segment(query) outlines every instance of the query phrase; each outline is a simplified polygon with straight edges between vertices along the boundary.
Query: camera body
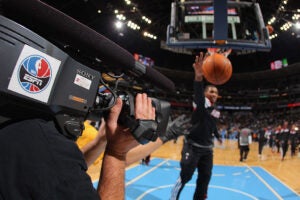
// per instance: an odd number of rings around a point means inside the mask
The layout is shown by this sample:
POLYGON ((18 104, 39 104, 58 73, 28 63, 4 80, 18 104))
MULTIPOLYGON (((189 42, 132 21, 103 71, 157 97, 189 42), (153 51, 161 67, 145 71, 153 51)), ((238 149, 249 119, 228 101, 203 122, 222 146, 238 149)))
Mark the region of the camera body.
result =
POLYGON ((3 64, 1 69, 0 78, 0 107, 2 119, 15 121, 32 118, 42 118, 48 120, 55 120, 58 130, 71 139, 76 139, 81 133, 83 126, 83 121, 94 105, 95 100, 97 93, 101 76, 99 72, 84 65, 75 60, 63 51, 51 43, 25 27, 1 15, 0 16, 0 60, 3 64))
POLYGON ((170 103, 166 101, 160 100, 156 98, 152 98, 152 105, 155 109, 155 120, 147 120, 135 119, 134 109, 135 105, 134 96, 131 92, 119 92, 118 95, 123 101, 123 105, 121 113, 118 120, 118 123, 127 127, 131 130, 132 134, 137 141, 142 144, 146 144, 150 141, 155 141, 159 136, 163 135, 167 128, 170 112, 170 103))
MULTIPOLYGON (((34 118, 42 118, 46 120, 53 120, 58 130, 69 139, 76 140, 81 134, 84 128, 83 124, 84 120, 96 118, 98 121, 103 114, 103 110, 112 105, 115 98, 113 94, 103 94, 99 92, 99 87, 101 80, 101 76, 100 72, 92 69, 75 60, 63 51, 51 43, 25 27, 1 15, 0 16, 0 62, 3 63, 0 75, 0 125, 13 121, 34 118)), ((126 126, 130 127, 135 134, 135 138, 142 144, 155 140, 159 131, 166 128, 168 117, 163 113, 171 107, 159 100, 154 100, 157 111, 157 118, 154 122, 136 121, 131 113, 131 109, 134 108, 134 101, 129 93, 119 91, 119 95, 123 100, 124 107, 119 122, 126 126), (162 119, 165 116, 167 120, 162 119)))
POLYGON ((170 113, 171 106, 169 102, 155 98, 151 97, 152 101, 152 105, 155 109, 155 120, 149 120, 135 119, 135 93, 127 91, 125 90, 113 92, 116 94, 109 92, 103 93, 99 93, 97 99, 97 105, 94 110, 90 113, 89 118, 96 121, 100 119, 98 118, 104 116, 102 117, 106 118, 108 114, 108 110, 100 110, 103 108, 111 107, 118 98, 122 99, 122 104, 123 106, 120 115, 118 119, 118 123, 123 126, 129 128, 134 138, 141 144, 145 144, 151 141, 155 141, 158 137, 165 134, 168 125, 170 113))

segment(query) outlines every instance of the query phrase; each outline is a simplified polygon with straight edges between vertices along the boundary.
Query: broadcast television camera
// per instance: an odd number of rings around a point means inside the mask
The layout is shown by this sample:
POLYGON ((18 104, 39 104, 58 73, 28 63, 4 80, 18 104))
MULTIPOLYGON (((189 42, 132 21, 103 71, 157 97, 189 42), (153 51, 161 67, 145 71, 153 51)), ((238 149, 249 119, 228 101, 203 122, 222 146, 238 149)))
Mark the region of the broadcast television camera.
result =
MULTIPOLYGON (((148 143, 150 141, 154 141, 158 138, 156 137, 165 135, 169 119, 170 111, 170 103, 166 101, 157 99, 152 97, 152 106, 155 107, 156 113, 156 120, 135 120, 135 112, 134 108, 135 102, 135 96, 133 92, 123 91, 118 91, 114 93, 107 92, 109 93, 100 93, 100 97, 98 101, 97 100, 99 109, 96 107, 93 108, 93 111, 89 117, 93 119, 93 116, 99 116, 97 109, 101 112, 101 107, 104 107, 104 105, 111 107, 114 103, 117 97, 121 98, 123 102, 122 110, 118 120, 118 123, 124 126, 129 128, 132 133, 134 137, 139 143, 144 144, 148 143)), ((104 111, 103 114, 104 116, 108 113, 104 111)))
MULTIPOLYGON (((109 105, 99 104, 105 102, 104 96, 98 92, 101 81, 101 72, 90 68, 74 59, 53 44, 24 26, 0 14, 0 60, 3 66, 0 75, 0 92, 1 126, 14 121, 33 118, 43 118, 49 120, 54 120, 59 131, 68 138, 75 140, 80 136, 84 128, 83 122, 91 116, 100 115, 109 105)), ((167 126, 170 104, 166 102, 155 99, 153 102, 157 112, 156 127, 151 124, 149 129, 148 124, 138 124, 133 120, 130 122, 125 120, 123 123, 134 130, 139 126, 146 126, 141 130, 133 133, 135 138, 142 144, 155 140, 160 132, 164 132, 167 126)), ((126 108, 132 108, 133 101, 128 101, 122 100, 126 103, 122 116, 126 115, 126 108)), ((128 119, 133 119, 131 115, 128 119)))

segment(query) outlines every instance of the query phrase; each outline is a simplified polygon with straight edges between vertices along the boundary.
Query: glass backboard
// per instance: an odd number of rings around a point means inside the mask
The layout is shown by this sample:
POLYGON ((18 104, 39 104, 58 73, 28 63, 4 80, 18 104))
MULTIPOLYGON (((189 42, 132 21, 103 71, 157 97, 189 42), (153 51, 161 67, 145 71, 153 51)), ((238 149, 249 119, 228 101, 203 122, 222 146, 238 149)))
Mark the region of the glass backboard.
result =
POLYGON ((176 1, 171 4, 171 21, 167 29, 167 39, 166 43, 169 47, 198 49, 205 48, 229 48, 239 50, 246 50, 269 51, 271 48, 271 44, 268 31, 264 23, 260 7, 258 3, 248 2, 220 0, 215 1, 176 1))

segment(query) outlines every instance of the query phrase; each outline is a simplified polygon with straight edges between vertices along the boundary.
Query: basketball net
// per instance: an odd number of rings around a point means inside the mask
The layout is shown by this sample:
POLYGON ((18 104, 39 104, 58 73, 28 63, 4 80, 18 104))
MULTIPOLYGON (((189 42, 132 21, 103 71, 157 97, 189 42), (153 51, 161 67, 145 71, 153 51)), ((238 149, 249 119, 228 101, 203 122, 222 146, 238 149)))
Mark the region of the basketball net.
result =
POLYGON ((209 55, 211 55, 215 53, 223 54, 225 57, 228 57, 232 51, 232 49, 228 49, 214 48, 207 48, 207 51, 209 55))

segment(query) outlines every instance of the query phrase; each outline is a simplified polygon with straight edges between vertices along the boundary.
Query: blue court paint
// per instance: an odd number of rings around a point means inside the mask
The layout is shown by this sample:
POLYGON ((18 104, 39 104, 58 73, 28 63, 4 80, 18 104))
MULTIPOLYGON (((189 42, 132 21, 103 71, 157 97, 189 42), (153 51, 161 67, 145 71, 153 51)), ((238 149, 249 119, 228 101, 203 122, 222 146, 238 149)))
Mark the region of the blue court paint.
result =
POLYGON ((272 175, 264 169, 260 167, 251 167, 261 178, 262 176, 264 180, 270 185, 271 185, 274 190, 285 200, 299 200, 300 198, 300 196, 298 195, 292 190, 278 179, 272 175))
MULTIPOLYGON (((214 166, 213 171, 213 175, 211 180, 210 185, 214 185, 239 191, 259 199, 263 199, 267 196, 269 200, 277 199, 276 195, 269 191, 266 187, 247 167, 237 166, 231 167, 233 166, 214 166), (224 176, 216 176, 216 174, 224 174, 224 176)), ((229 199, 235 199, 231 195, 241 194, 236 192, 231 192, 227 189, 225 194, 218 196, 220 197, 225 196, 229 199)), ((214 193, 215 189, 209 188, 209 196, 214 193)), ((237 199, 248 199, 241 197, 237 199)), ((218 191, 221 192, 220 188, 218 191)))
MULTIPOLYGON (((299 195, 283 184, 269 173, 260 167, 238 166, 227 166, 215 165, 213 169, 213 174, 210 183, 208 193, 208 200, 222 199, 225 200, 274 200, 278 199, 291 200, 300 200, 299 195)), ((126 182, 126 200, 165 200, 169 199, 173 185, 175 184, 180 172, 180 166, 178 161, 161 159, 157 158, 152 158, 149 166, 143 165, 139 165, 127 169, 125 178, 126 182)), ((181 194, 180 199, 185 200, 192 199, 195 187, 195 184, 197 176, 197 171, 195 171, 194 175, 188 184, 187 183, 181 194)), ((97 182, 93 184, 96 186, 97 182)))

